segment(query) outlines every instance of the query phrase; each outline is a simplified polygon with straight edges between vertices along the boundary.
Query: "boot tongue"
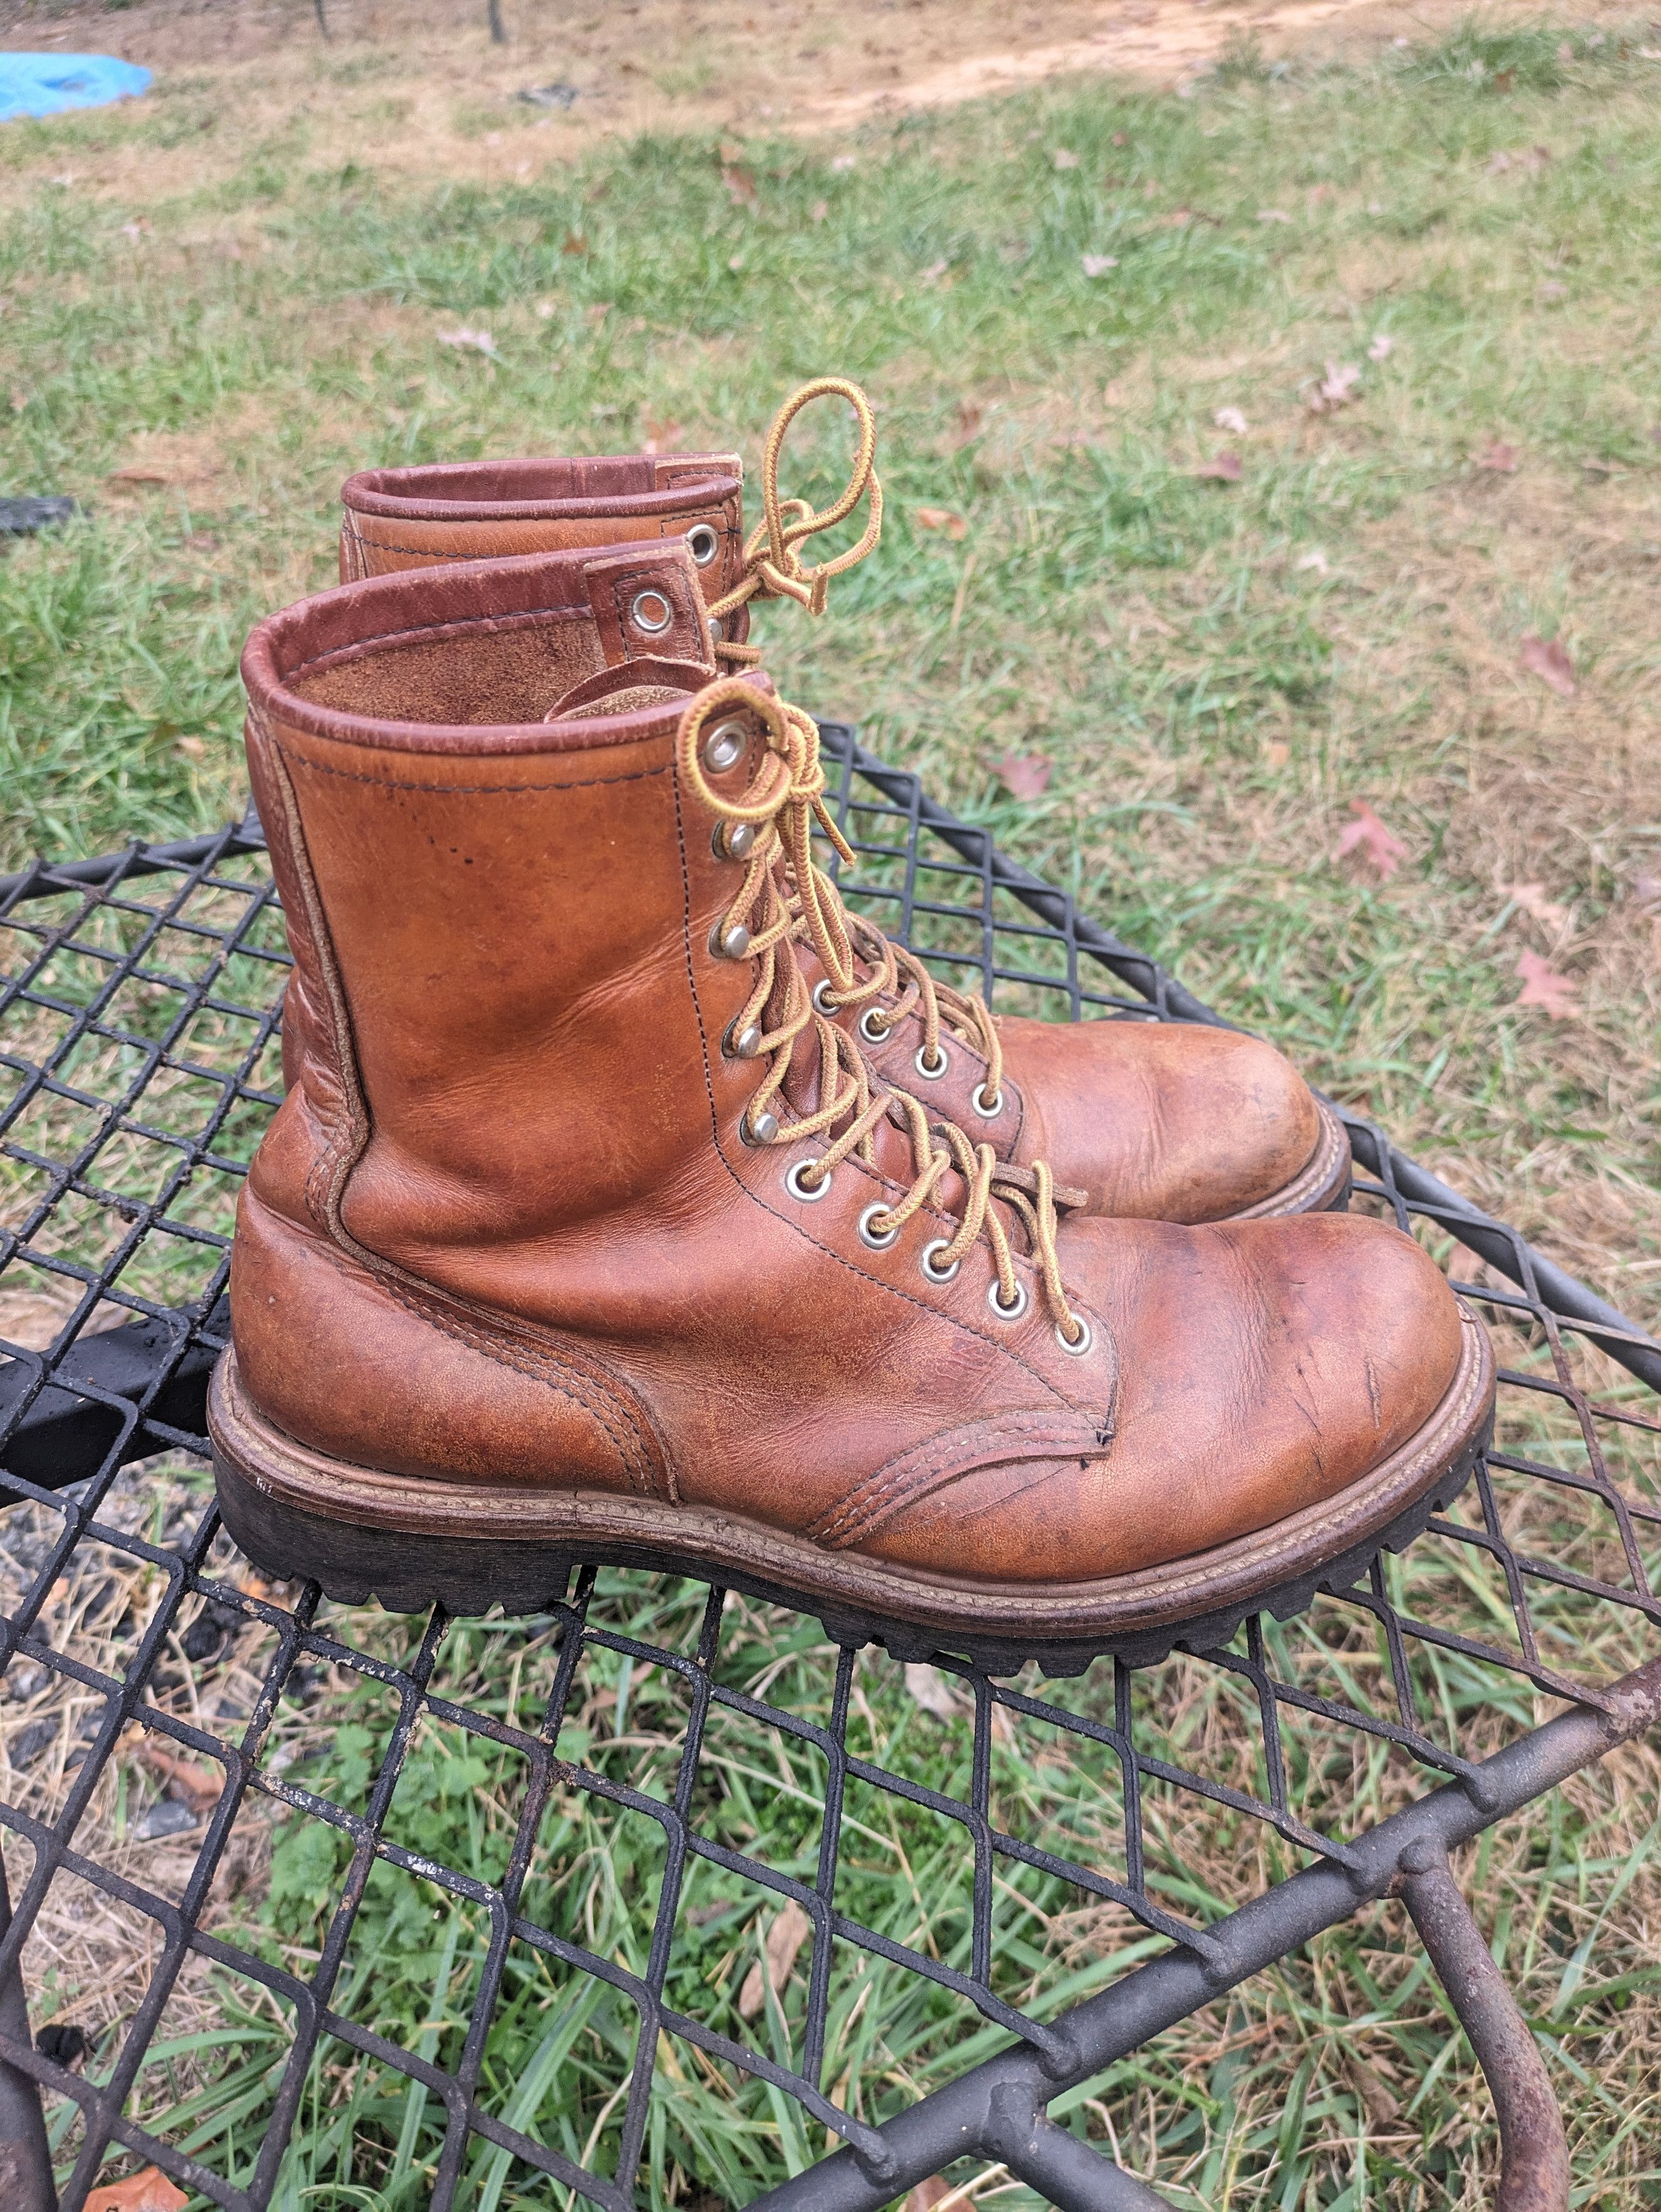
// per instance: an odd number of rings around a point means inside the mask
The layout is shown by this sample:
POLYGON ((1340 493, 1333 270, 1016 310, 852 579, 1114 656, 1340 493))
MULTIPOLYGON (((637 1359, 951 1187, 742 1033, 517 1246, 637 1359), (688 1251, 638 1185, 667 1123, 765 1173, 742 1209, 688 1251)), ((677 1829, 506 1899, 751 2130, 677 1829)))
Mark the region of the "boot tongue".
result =
POLYGON ((542 719, 547 722, 620 714, 675 703, 690 696, 711 681, 709 672, 693 663, 637 659, 597 672, 566 691, 542 719))

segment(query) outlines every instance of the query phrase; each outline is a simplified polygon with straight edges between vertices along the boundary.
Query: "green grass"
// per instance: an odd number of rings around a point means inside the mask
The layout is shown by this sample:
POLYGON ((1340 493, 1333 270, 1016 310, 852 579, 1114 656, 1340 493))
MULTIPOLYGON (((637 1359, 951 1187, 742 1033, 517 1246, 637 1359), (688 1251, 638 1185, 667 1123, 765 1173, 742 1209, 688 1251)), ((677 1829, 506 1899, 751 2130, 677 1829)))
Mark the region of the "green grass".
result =
MULTIPOLYGON (((1649 33, 1469 26, 1436 47, 1290 70, 1241 46, 1185 99, 1092 82, 812 146, 755 141, 756 205, 733 204, 713 143, 648 138, 501 188, 409 185, 313 161, 306 116, 246 134, 198 77, 131 109, 0 132, 3 489, 76 493, 85 520, 0 556, 0 742, 8 862, 182 833, 240 804, 237 649, 261 611, 332 580, 335 492, 351 467, 502 452, 624 449, 662 424, 754 454, 776 404, 811 374, 854 374, 878 399, 889 528, 817 625, 770 610, 759 625, 791 695, 862 721, 868 738, 1139 942, 1644 1315, 1658 1311, 1658 1020, 1661 571, 1661 138, 1649 33), (1352 800, 1374 804, 1409 851, 1387 883, 1333 858, 1352 800), (1583 1012, 1561 1025, 1518 1003, 1517 954, 1534 948, 1573 976, 1583 1012), (50 177, 198 149, 143 205, 50 177), (1560 702, 1516 667, 1525 634, 1566 639, 1580 688, 1560 702), (1028 805, 1002 795, 989 763, 1008 750, 1053 757, 1050 789, 1028 805), (1329 359, 1360 366, 1361 397, 1329 416, 1306 405, 1329 359), (492 329, 496 365, 436 342, 457 319, 492 329), (1537 882, 1564 927, 1532 921, 1508 886, 1537 882), (1243 453, 1238 485, 1194 474, 1222 447, 1243 453), (172 471, 159 488, 106 483, 135 459, 172 471), (1523 450, 1514 477, 1475 465, 1495 438, 1523 450), (917 526, 928 505, 965 517, 960 542, 917 526)), ((1493 2159, 1481 2081, 1389 1911, 1338 1932, 1059 2107, 1191 2208, 1475 2207, 1493 2159)), ((1655 1759, 1635 1751, 1481 1844, 1464 1872, 1570 2106, 1581 2205, 1658 2205, 1655 1759)), ((440 2121, 392 2075, 331 2045, 309 2087, 283 2209, 423 2203, 440 2121)), ((356 2018, 453 2063, 484 1939, 481 1920, 377 1869, 344 1985, 356 2018)), ((563 2146, 602 2145, 630 2030, 626 2005, 528 1956, 511 1961, 486 2094, 504 2113, 557 2077, 563 2146)), ((655 2199, 739 2201, 824 2148, 788 2104, 678 2051, 652 2125, 655 2199)), ((223 1990, 229 2028, 186 2020, 145 2087, 173 2130, 242 2166, 254 2153, 285 2039, 251 1986, 223 1990)), ((633 1967, 648 1940, 654 1835, 575 1796, 557 1801, 533 1872, 538 1912, 633 1967)), ((879 1974, 833 1993, 837 2053, 860 2111, 885 2112, 999 2043, 946 2001, 879 1974)), ((958 1857, 893 1799, 868 1810, 848 1911, 952 1960, 966 1942, 958 1857)), ((400 1787, 399 1840, 496 1878, 505 1846, 507 1778, 487 1755, 434 1734, 400 1787)), ((1007 1991, 1081 1995, 1132 1957, 1128 1934, 1036 1881, 1006 1896, 998 1969, 1007 1991)), ((821 1776, 799 1747, 733 1746, 708 1820, 771 1866, 811 1874, 821 1776)), ((1223 1814, 1208 1826, 1161 1807, 1167 1902, 1208 1915, 1291 1869, 1291 1854, 1223 1814)), ((679 1724, 671 1682, 589 1682, 566 1757, 661 1789, 679 1724)), ((726 2029, 771 1906, 704 1868, 681 2002, 726 2029)), ((384 1740, 385 1700, 333 1672, 291 1726, 306 1786, 362 1796, 384 1740)), ((246 1937, 289 1958, 319 1948, 339 1859, 297 1824, 279 1827, 246 1937)), ((1100 1773, 1008 1753, 995 1762, 1006 1823, 1108 1849, 1100 1773)), ((867 1751, 940 1787, 964 1775, 968 1728, 921 1714, 886 1662, 869 1661, 867 1751)), ((818 1632, 757 1616, 738 1638, 729 1680, 812 1712, 829 1681, 818 1632)), ((1252 1773, 1250 1714, 1229 1686, 1178 1667, 1159 1691, 1183 1754, 1252 1773)), ((524 1717, 551 1662, 545 1637, 457 1628, 441 1671, 524 1717)), ((1312 1735, 1297 1788, 1368 1818, 1396 1800, 1398 1771, 1333 1765, 1312 1735)), ((1434 1685, 1451 1725, 1527 1726, 1533 1704, 1450 1662, 1434 1685)), ((556 2203, 475 2146, 465 2201, 487 2212, 556 2203)), ((626 1584, 611 1601, 645 1633, 691 1636, 685 1594, 626 1584)), ((785 489, 830 489, 843 441, 808 428, 785 489)), ((404 1626, 355 1616, 350 1631, 404 1656, 404 1626)))

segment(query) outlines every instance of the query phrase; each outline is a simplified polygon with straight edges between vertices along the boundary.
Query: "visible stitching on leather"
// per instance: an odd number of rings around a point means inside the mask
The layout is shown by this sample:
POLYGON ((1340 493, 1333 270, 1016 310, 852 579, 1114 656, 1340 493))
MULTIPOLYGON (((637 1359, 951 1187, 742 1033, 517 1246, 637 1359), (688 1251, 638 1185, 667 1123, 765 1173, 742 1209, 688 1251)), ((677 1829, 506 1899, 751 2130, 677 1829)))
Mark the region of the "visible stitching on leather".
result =
POLYGON ((277 788, 283 834, 300 893, 307 927, 326 1003, 332 1071, 345 1109, 345 1128, 336 1127, 332 1115, 325 1122, 325 1144, 307 1175, 304 1194, 308 1208, 332 1235, 339 1232, 339 1195, 345 1179, 367 1140, 368 1126, 356 1064, 355 1041, 332 940, 312 867, 305 831, 285 755, 267 723, 251 701, 248 719, 256 730, 277 788))
MULTIPOLYGON (((331 1012, 338 1079, 347 1106, 350 1147, 337 1139, 314 1164, 307 1181, 306 1200, 335 1245, 364 1267, 406 1310, 414 1310, 401 1287, 436 1303, 434 1292, 353 1237, 341 1214, 345 1185, 368 1141, 371 1130, 356 1065, 355 1042, 337 957, 305 842, 304 827, 283 750, 251 707, 251 719, 256 720, 277 772, 285 832, 331 1012), (329 1170, 326 1189, 322 1187, 325 1167, 329 1170)), ((649 1474, 655 1463, 640 1438, 643 1425, 607 1378, 585 1376, 569 1361, 562 1361, 560 1370, 599 1392, 634 1431, 649 1474)), ((593 1405, 586 1408, 612 1442, 631 1483, 638 1484, 627 1452, 593 1405)), ((527 1372, 505 1358, 486 1340, 471 1346, 514 1372, 527 1372)), ((675 1476, 665 1450, 662 1455, 668 1501, 678 1499, 675 1476)), ((459 1342, 470 1341, 458 1329, 429 1314, 435 1325, 459 1342)), ((560 1357, 551 1347, 543 1347, 551 1360, 560 1357)), ((561 1389, 548 1376, 539 1376, 550 1388, 561 1389)), ((654 1482, 644 1495, 659 1494, 654 1482)))
POLYGON ((666 773, 670 763, 614 776, 568 782, 523 783, 481 786, 431 783, 378 776, 312 760, 301 752, 295 754, 295 763, 319 774, 386 788, 438 793, 443 795, 491 795, 581 790, 648 779, 666 773))
MULTIPOLYGON (((498 549, 491 551, 406 546, 362 534, 351 520, 352 509, 343 512, 342 534, 367 552, 392 552, 454 565, 491 559, 520 557, 542 550, 586 550, 591 553, 597 549, 543 549, 529 547, 518 555, 498 549)), ((440 526, 466 528, 506 527, 516 522, 534 524, 545 518, 520 514, 474 519, 458 524, 447 523, 440 526)), ((688 510, 688 528, 709 520, 703 509, 688 510)), ((732 541, 739 538, 739 526, 724 521, 718 533, 732 541)), ((643 523, 678 522, 682 517, 678 514, 666 517, 645 516, 637 519, 643 523)), ((575 523, 603 518, 559 518, 575 523)), ((631 520, 636 518, 619 516, 618 520, 631 520)))
POLYGON ((388 1295, 405 1310, 495 1363, 554 1390, 589 1415, 613 1448, 624 1472, 638 1496, 662 1496, 650 1459, 638 1435, 626 1436, 616 1426, 616 1411, 601 1386, 550 1347, 515 1344, 512 1339, 492 1341, 484 1325, 468 1326, 462 1317, 441 1309, 433 1310, 428 1301, 407 1291, 395 1278, 380 1278, 388 1295), (554 1366, 556 1373, 545 1372, 541 1359, 554 1366))
MULTIPOLYGON (((401 1309, 473 1352, 555 1392, 589 1415, 615 1450, 618 1462, 637 1495, 662 1497, 653 1458, 634 1424, 621 1433, 614 1424, 617 1411, 603 1384, 549 1346, 492 1340, 487 1320, 474 1322, 449 1299, 373 1265, 368 1268, 378 1285, 401 1309), (539 1361, 552 1366, 556 1372, 545 1372, 539 1361)), ((325 1243, 321 1250, 326 1261, 349 1280, 354 1261, 338 1248, 325 1243)), ((672 1502, 676 1492, 671 1480, 668 1494, 672 1502)))
POLYGON ((556 605, 508 611, 494 615, 461 615, 397 629, 371 633, 353 640, 350 646, 338 647, 317 654, 283 673, 285 685, 326 661, 361 652, 362 648, 425 635, 438 630, 457 630, 493 624, 499 626, 523 623, 552 617, 592 621, 592 609, 585 605, 556 605))
MULTIPOLYGON (((818 1518, 806 1532, 809 1538, 832 1548, 845 1548, 944 1476, 972 1472, 977 1466, 999 1464, 1000 1455, 995 1449, 977 1459, 964 1460, 961 1449, 964 1432, 960 1428, 899 1455, 818 1518)), ((1015 1413, 999 1417, 990 1425, 992 1434, 1053 1449, 1056 1457, 1088 1458, 1106 1448, 1093 1438, 1087 1448, 1049 1426, 1046 1416, 1015 1413)), ((1003 1457, 1028 1456, 1009 1453, 1003 1457)))

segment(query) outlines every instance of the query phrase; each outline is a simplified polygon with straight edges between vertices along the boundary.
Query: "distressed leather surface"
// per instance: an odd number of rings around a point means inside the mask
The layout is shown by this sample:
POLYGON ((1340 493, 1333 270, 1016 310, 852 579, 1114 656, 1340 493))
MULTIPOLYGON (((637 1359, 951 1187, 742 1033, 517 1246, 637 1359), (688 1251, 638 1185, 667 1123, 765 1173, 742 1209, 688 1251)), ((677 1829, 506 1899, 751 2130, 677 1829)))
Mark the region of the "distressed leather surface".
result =
MULTIPOLYGON (((983 1242, 946 1286, 921 1273, 922 1245, 951 1228, 952 1182, 885 1253, 860 1242, 860 1212, 904 1188, 910 1151, 885 1129, 875 1168, 849 1160, 816 1201, 792 1197, 784 1176, 813 1145, 748 1146, 739 1124, 763 1069, 721 1050, 751 969, 714 953, 710 936, 739 880, 679 779, 673 747, 681 702, 703 677, 697 581, 683 543, 410 572, 352 584, 272 617, 251 638, 243 665, 276 869, 303 978, 295 1079, 249 1175, 231 1273, 233 1329, 246 1388, 271 1419, 313 1448, 422 1480, 613 1487, 730 1508, 783 1528, 954 1576, 1066 1582, 1193 1553, 1341 1490, 1423 1425, 1449 1387, 1459 1355, 1458 1310, 1433 1263, 1391 1226, 1338 1215, 1202 1228, 1069 1217, 1058 1238, 1064 1278, 1094 1337, 1083 1358, 1062 1350, 1025 1261, 1029 1310, 1013 1323, 990 1311, 994 1272, 983 1242), (631 640, 626 609, 648 587, 676 609, 670 639, 631 640), (607 714, 608 696, 654 702, 607 714)), ((761 741, 724 779, 745 789, 761 741)))

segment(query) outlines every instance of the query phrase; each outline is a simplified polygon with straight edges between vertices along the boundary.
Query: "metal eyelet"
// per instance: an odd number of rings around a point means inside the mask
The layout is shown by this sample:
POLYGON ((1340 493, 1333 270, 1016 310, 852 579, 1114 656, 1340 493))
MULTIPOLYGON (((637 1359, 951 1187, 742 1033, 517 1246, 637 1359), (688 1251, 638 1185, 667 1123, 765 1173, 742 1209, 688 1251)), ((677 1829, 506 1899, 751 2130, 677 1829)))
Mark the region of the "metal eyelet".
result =
POLYGON ((721 774, 730 769, 742 757, 749 742, 749 732, 743 722, 729 720, 720 724, 705 738, 700 752, 704 769, 711 773, 721 774))
POLYGON ((1074 1357, 1083 1357, 1093 1348, 1093 1332, 1087 1319, 1082 1314, 1075 1314, 1074 1317, 1081 1330, 1078 1341, 1069 1340, 1059 1322, 1056 1328, 1056 1339, 1063 1351, 1074 1357))
POLYGON ((815 1011, 828 1018, 833 1018, 839 1009, 830 1002, 832 987, 828 978, 823 978, 814 986, 812 996, 812 1003, 815 1011))
POLYGON ((753 1116, 747 1113, 739 1121, 739 1132, 741 1140, 750 1148, 762 1148, 770 1146, 778 1136, 779 1126, 777 1117, 769 1109, 764 1109, 760 1114, 753 1116))
POLYGON ((1001 1320, 1010 1322, 1017 1322, 1025 1315, 1030 1304, 1030 1293, 1025 1285, 1018 1281, 1016 1302, 1006 1307, 1000 1295, 1001 1287, 995 1275, 989 1288, 988 1303, 995 1315, 1001 1320))
POLYGON ((857 1226, 861 1240, 870 1249, 879 1251, 887 1249, 897 1241, 901 1232, 899 1224, 894 1224, 885 1232, 877 1231, 872 1225, 876 1218, 889 1211, 883 1202, 879 1201, 866 1207, 859 1216, 857 1226))
POLYGON ((731 1024, 723 1038, 722 1049, 724 1056, 733 1059, 745 1059, 755 1057, 760 1049, 763 1031, 752 1022, 735 1034, 731 1024))
POLYGON ((868 1044, 879 1046, 886 1042, 890 1033, 890 1026, 882 1020, 879 1010, 873 1007, 867 1010, 861 1017, 857 1026, 860 1036, 868 1044))
POLYGON ((809 1183, 804 1180, 808 1172, 820 1165, 818 1160, 794 1163, 785 1176, 786 1187, 791 1195, 803 1202, 817 1202, 829 1194, 833 1180, 833 1172, 822 1172, 816 1182, 809 1183))
POLYGON ((743 959, 748 953, 751 943, 751 933, 744 924, 736 923, 724 928, 719 922, 711 935, 710 950, 715 957, 735 961, 743 959))
POLYGON ((673 605, 662 592, 648 588, 636 595, 630 606, 630 618, 636 628, 648 635, 660 635, 670 627, 674 617, 673 605))
POLYGON ((720 823, 712 834, 712 849, 717 860, 739 861, 747 859, 756 842, 757 832, 755 825, 749 823, 720 823))
POLYGON ((933 1284, 942 1285, 951 1282, 958 1274, 961 1263, 960 1260, 952 1260, 946 1268, 937 1268, 933 1262, 935 1254, 949 1249, 950 1240, 937 1237, 924 1247, 919 1256, 920 1266, 926 1278, 933 1284))
POLYGON ((1001 1091, 994 1094, 989 1103, 986 1097, 986 1087, 983 1083, 971 1094, 970 1104, 976 1114, 983 1118, 995 1121, 1001 1114, 1004 1106, 1001 1091))
POLYGON ((719 550, 720 542, 717 533, 712 526, 703 522, 692 526, 686 533, 685 542, 694 561, 699 568, 707 568, 715 560, 719 550))
POLYGON ((925 1062, 926 1047, 919 1048, 914 1058, 914 1066, 918 1074, 927 1080, 938 1080, 946 1075, 949 1067, 949 1057, 943 1047, 940 1048, 937 1064, 931 1066, 925 1062))

